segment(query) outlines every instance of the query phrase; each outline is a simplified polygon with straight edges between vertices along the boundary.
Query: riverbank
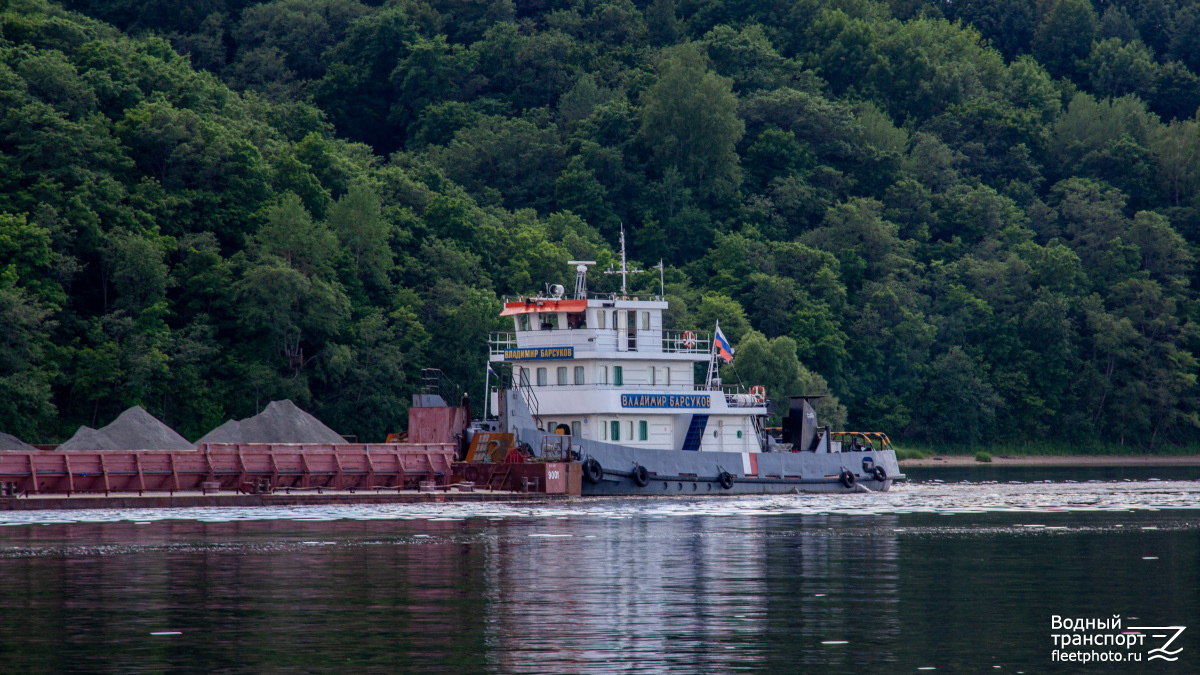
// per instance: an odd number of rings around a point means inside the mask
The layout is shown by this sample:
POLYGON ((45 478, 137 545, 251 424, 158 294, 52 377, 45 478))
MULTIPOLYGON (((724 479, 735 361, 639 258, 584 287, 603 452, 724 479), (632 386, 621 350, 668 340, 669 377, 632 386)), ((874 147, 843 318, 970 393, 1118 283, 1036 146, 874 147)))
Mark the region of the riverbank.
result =
POLYGON ((936 455, 920 459, 903 459, 898 463, 903 467, 942 467, 991 466, 1036 467, 1065 466, 1115 467, 1124 466, 1200 466, 1200 454, 1195 455, 1149 456, 1094 455, 1086 456, 1052 455, 1038 455, 1016 456, 992 455, 992 462, 978 462, 973 455, 936 455))

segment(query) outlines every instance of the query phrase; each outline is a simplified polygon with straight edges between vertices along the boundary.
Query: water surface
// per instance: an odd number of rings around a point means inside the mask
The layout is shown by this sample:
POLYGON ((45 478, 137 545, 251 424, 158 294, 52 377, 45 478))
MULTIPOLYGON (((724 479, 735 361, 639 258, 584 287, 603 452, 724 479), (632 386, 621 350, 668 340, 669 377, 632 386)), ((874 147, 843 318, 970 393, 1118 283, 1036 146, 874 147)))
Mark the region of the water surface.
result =
POLYGON ((1196 672, 1200 619, 1200 482, 1167 481, 937 483, 932 478, 882 494, 593 500, 537 505, 480 504, 2 513, 0 532, 0 661, 8 672, 266 672, 558 673, 887 672, 1124 672, 1196 672), (1087 617, 1123 615, 1163 624, 1196 624, 1183 635, 1181 661, 1131 667, 1062 665, 1052 662, 1051 614, 1087 617))

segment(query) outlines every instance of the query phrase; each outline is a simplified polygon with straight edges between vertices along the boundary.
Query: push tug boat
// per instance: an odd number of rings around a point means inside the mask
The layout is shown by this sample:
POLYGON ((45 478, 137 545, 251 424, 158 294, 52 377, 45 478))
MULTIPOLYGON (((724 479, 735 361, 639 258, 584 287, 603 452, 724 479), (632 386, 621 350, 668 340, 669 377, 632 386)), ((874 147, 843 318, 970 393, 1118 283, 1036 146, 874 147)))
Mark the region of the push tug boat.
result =
POLYGON ((503 384, 492 390, 489 403, 497 420, 476 425, 472 432, 512 434, 513 442, 538 459, 582 462, 582 495, 603 495, 887 491, 894 481, 903 480, 889 438, 880 432, 834 432, 818 424, 811 397, 792 397, 778 438, 764 426, 774 407, 762 387, 723 387, 718 374, 718 359, 731 360, 733 350, 716 326, 713 334, 664 329, 663 313, 669 306, 662 294, 646 300, 628 296, 625 287, 627 268, 622 235, 621 275, 622 292, 611 294, 588 293, 587 286, 588 261, 570 261, 577 274, 573 297, 567 298, 561 285, 550 286, 546 294, 508 299, 500 316, 512 317, 515 331, 491 334, 489 376, 496 372, 503 384), (708 363, 705 381, 695 382, 698 363, 708 363))

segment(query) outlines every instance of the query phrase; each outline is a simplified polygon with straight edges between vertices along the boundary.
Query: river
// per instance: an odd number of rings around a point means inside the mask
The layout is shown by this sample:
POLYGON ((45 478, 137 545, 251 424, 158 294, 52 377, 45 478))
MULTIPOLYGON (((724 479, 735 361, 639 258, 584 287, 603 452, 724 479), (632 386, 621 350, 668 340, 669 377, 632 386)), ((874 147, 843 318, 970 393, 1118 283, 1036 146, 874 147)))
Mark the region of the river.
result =
MULTIPOLYGON (((1109 476, 1075 473, 1036 483, 1037 471, 911 472, 917 480, 886 493, 722 498, 593 499, 535 505, 467 504, 188 510, 0 512, 0 660, 6 672, 382 672, 425 673, 893 673, 1198 672, 1200 665, 1200 482, 1155 468, 1109 476), (1055 635, 1077 633, 1051 627, 1055 615, 1072 619, 1121 617, 1122 627, 1190 625, 1170 647, 1176 662, 1088 663, 1054 661, 1055 635)), ((1139 656, 1164 641, 1146 636, 1139 656)))

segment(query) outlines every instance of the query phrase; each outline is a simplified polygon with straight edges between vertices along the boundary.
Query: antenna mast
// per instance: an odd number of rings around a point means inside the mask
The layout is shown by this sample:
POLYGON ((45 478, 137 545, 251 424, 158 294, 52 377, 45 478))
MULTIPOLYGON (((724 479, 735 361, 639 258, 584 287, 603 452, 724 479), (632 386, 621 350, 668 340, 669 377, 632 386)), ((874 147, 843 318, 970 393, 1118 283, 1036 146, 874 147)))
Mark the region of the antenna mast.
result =
POLYGON ((627 294, 627 275, 632 274, 643 273, 642 269, 628 269, 626 258, 624 226, 622 222, 620 235, 621 257, 621 266, 619 270, 613 269, 610 264, 610 269, 604 271, 605 274, 620 274, 622 278, 621 295, 624 298, 627 294))

